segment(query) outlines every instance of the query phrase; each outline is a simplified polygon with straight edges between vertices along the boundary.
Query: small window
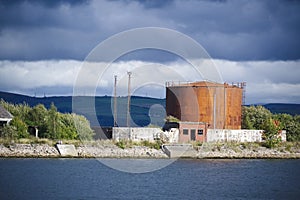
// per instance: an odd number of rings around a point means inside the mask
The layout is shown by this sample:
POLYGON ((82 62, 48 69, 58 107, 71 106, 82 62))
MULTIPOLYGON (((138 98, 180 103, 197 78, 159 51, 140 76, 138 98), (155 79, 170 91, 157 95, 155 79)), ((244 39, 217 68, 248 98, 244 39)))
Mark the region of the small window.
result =
POLYGON ((183 129, 183 135, 188 135, 189 134, 189 130, 187 129, 183 129))
POLYGON ((198 135, 203 135, 203 129, 198 129, 198 135))

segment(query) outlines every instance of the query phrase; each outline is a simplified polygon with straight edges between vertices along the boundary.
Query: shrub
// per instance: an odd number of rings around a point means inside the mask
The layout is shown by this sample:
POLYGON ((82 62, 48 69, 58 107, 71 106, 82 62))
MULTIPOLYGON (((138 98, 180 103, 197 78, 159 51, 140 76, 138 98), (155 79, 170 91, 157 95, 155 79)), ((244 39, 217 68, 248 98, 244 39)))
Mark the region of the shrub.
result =
POLYGON ((116 141, 115 145, 122 149, 126 149, 124 148, 128 147, 128 141, 124 140, 121 140, 117 142, 116 141))
POLYGON ((151 142, 147 140, 143 141, 141 143, 142 147, 143 146, 151 148, 157 149, 157 150, 161 148, 162 142, 159 140, 154 141, 156 142, 151 142))
POLYGON ((14 104, 10 104, 2 100, 1 99, 0 104, 10 112, 14 117, 9 126, 3 129, 0 134, 1 137, 20 138, 29 138, 28 127, 31 126, 37 127, 39 134, 40 138, 57 139, 73 139, 90 140, 93 138, 94 132, 90 127, 90 123, 84 116, 73 114, 67 114, 59 113, 53 102, 48 110, 47 110, 43 104, 39 104, 33 107, 33 108, 24 103, 15 105, 14 104))
POLYGON ((177 118, 173 116, 170 115, 166 117, 165 120, 167 122, 177 122, 181 121, 177 118))
POLYGON ((11 126, 15 128, 16 132, 16 137, 19 138, 28 138, 29 136, 28 130, 27 132, 28 126, 18 117, 14 117, 10 123, 9 127, 10 126, 11 126))
POLYGON ((278 146, 280 144, 281 140, 282 139, 275 137, 277 136, 271 136, 273 137, 268 137, 264 143, 263 142, 263 146, 267 147, 268 148, 274 148, 278 146))
POLYGON ((9 140, 13 140, 18 138, 18 132, 16 128, 16 127, 8 125, 6 125, 0 129, 0 133, 1 137, 2 137, 9 140))
POLYGON ((197 150, 199 148, 197 147, 201 147, 203 144, 203 143, 199 141, 196 141, 192 142, 192 144, 193 148, 197 150))

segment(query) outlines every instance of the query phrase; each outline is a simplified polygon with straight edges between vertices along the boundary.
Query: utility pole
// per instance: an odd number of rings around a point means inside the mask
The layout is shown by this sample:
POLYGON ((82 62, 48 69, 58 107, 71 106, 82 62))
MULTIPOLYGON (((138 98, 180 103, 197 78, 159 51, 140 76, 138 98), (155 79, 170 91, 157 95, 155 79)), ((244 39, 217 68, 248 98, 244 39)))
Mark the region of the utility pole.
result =
POLYGON ((130 92, 131 93, 130 89, 131 85, 130 87, 131 82, 131 78, 132 72, 127 72, 128 76, 128 95, 127 110, 127 127, 130 127, 130 102, 131 96, 130 92))
POLYGON ((117 75, 115 75, 114 78, 114 117, 113 115, 114 119, 114 127, 117 127, 117 94, 116 90, 117 84, 117 75))

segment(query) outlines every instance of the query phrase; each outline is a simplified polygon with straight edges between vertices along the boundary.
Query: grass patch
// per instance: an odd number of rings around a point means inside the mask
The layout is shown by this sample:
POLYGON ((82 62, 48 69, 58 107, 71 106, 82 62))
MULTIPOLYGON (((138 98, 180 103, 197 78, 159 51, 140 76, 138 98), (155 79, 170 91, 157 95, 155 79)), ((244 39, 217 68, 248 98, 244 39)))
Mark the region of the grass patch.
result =
MULTIPOLYGON (((7 138, 0 138, 0 144, 2 144, 7 147, 10 145, 18 143, 19 144, 46 144, 50 146, 55 146, 53 145, 57 144, 58 140, 53 140, 45 138, 39 138, 31 137, 29 138, 24 138, 16 139, 12 140, 7 138)), ((79 145, 83 143, 79 140, 61 140, 62 142, 62 144, 72 144, 76 146, 76 147, 81 146, 79 145)))
POLYGON ((128 148, 130 145, 131 147, 130 142, 130 141, 125 140, 121 140, 117 142, 116 141, 115 145, 122 149, 128 148))
POLYGON ((239 143, 239 144, 242 150, 243 149, 254 150, 260 147, 261 147, 261 143, 253 142, 241 142, 243 143, 239 143))
POLYGON ((159 140, 158 140, 154 142, 144 141, 142 141, 141 144, 143 146, 155 149, 157 149, 157 150, 161 148, 161 146, 163 143, 159 140))
POLYGON ((151 148, 156 149, 160 149, 162 144, 162 142, 158 140, 154 142, 151 142, 146 140, 139 142, 135 142, 128 140, 121 140, 117 142, 115 142, 115 145, 122 149, 128 148, 132 148, 134 146, 142 146, 151 148))
POLYGON ((198 150, 200 146, 201 147, 203 144, 203 142, 197 141, 193 141, 191 142, 190 142, 195 150, 198 150))
POLYGON ((14 140, 13 140, 6 138, 0 138, 0 144, 1 144, 6 147, 8 148, 10 145, 15 143, 14 140))
POLYGON ((299 152, 300 148, 300 142, 282 142, 278 144, 277 148, 280 150, 286 151, 292 153, 299 152))

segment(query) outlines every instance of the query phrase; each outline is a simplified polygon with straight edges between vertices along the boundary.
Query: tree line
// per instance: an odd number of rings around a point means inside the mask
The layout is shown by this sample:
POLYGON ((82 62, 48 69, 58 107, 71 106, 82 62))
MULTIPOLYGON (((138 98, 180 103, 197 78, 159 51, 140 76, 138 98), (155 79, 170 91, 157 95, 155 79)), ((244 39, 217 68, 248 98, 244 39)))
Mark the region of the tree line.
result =
MULTIPOLYGON (((39 104, 31 108, 27 103, 19 104, 11 104, 1 100, 0 104, 14 116, 10 123, 0 129, 0 136, 14 139, 27 138, 31 137, 28 131, 28 127, 34 127, 38 129, 38 134, 40 138, 57 139, 73 139, 88 140, 92 139, 94 132, 90 127, 90 123, 84 116, 71 113, 59 113, 53 102, 48 110, 43 104, 39 104)), ((264 136, 267 141, 276 142, 278 132, 281 130, 286 130, 288 141, 300 141, 300 115, 293 116, 289 114, 274 114, 262 106, 244 106, 242 110, 242 129, 253 129, 264 130, 264 136)))
POLYGON ((28 133, 28 128, 31 127, 37 128, 39 137, 42 138, 54 139, 89 140, 93 138, 94 132, 90 127, 90 123, 84 116, 71 113, 62 113, 58 112, 53 102, 48 110, 43 104, 39 104, 31 108, 27 103, 19 104, 11 104, 1 100, 0 104, 13 115, 13 118, 9 124, 5 126, 0 129, 0 136, 13 139, 28 138, 33 137, 28 133))
POLYGON ((253 129, 264 130, 264 134, 265 138, 271 142, 275 140, 277 135, 280 130, 286 130, 287 140, 290 141, 300 141, 300 115, 291 116, 293 115, 283 113, 279 114, 273 114, 267 109, 262 106, 248 106, 250 107, 244 106, 242 112, 242 129, 253 129))

